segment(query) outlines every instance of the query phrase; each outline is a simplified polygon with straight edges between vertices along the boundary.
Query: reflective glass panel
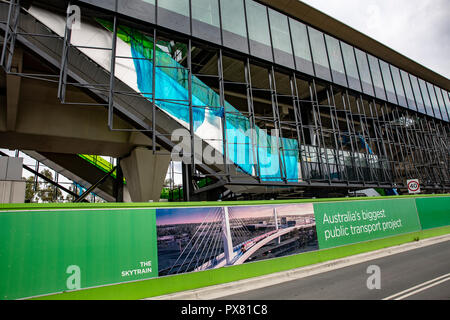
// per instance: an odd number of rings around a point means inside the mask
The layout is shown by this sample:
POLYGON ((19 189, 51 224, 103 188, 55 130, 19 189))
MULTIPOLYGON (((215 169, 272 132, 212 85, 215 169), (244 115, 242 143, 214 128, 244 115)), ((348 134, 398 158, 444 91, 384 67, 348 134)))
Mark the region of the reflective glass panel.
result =
POLYGON ((192 35, 221 45, 220 27, 219 10, 219 5, 217 0, 191 0, 192 10, 192 35))
POLYGON ((407 107, 407 104, 405 94, 403 88, 402 80, 400 76, 399 69, 391 64, 391 71, 394 82, 394 86, 397 96, 398 102, 400 106, 407 107))
POLYGON ((450 97, 449 93, 443 90, 442 91, 444 102, 446 107, 447 115, 450 121, 450 97))
MULTIPOLYGON (((118 12, 125 15, 132 17, 151 23, 155 23, 155 0, 118 0, 118 12)), ((94 2, 100 3, 100 1, 96 1, 94 2)))
POLYGON ((251 0, 246 0, 247 19, 249 32, 250 44, 250 53, 253 55, 266 60, 272 61, 272 53, 270 37, 267 14, 267 8, 264 6, 251 0))
POLYGON ((412 110, 416 111, 417 109, 416 104, 414 98, 414 96, 409 77, 408 74, 409 73, 404 72, 406 71, 400 70, 400 73, 403 84, 405 91, 408 107, 412 110))
POLYGON ((434 115, 433 109, 431 105, 431 101, 429 96, 425 81, 419 78, 418 79, 418 80, 424 103, 426 110, 426 114, 431 116, 435 116, 434 115))
POLYGON ((297 20, 289 19, 292 37, 294 51, 297 70, 311 75, 314 75, 313 65, 312 64, 311 53, 308 38, 307 30, 305 25, 297 20))
POLYGON ((362 91, 360 82, 359 77, 356 61, 353 49, 353 47, 343 42, 341 42, 342 51, 343 55, 344 62, 347 75, 348 83, 349 87, 355 90, 362 91))
POLYGON ((374 96, 374 91, 369 67, 367 58, 366 53, 356 48, 355 49, 355 53, 358 66, 363 89, 363 92, 370 95, 374 96))
POLYGON ((438 87, 434 86, 434 87, 438 102, 442 117, 442 119, 448 121, 449 119, 448 117, 446 108, 445 103, 443 99, 443 95, 441 89, 438 87))
POLYGON ((244 5, 244 0, 221 0, 222 29, 223 41, 223 45, 243 52, 248 53, 248 49, 247 32, 245 16, 244 5))
POLYGON ((430 98, 432 106, 434 112, 434 116, 437 118, 442 119, 442 117, 438 103, 435 91, 434 92, 434 87, 430 83, 426 82, 426 84, 430 98))
POLYGON ((294 59, 292 53, 292 48, 289 30, 288 20, 286 16, 276 11, 269 9, 270 29, 271 31, 273 47, 275 62, 282 65, 287 67, 294 68, 294 59))
POLYGON ((390 71, 389 66, 385 61, 379 60, 380 64, 380 67, 385 87, 387 96, 387 99, 389 102, 397 104, 397 101, 394 87, 390 71))
POLYGON ((189 7, 189 0, 158 0, 158 8, 157 23, 162 26, 170 28, 177 31, 185 33, 190 34, 189 7))
POLYGON ((422 113, 425 114, 426 114, 425 106, 424 105, 423 100, 418 82, 418 78, 410 74, 409 76, 410 76, 411 83, 413 90, 417 106, 417 110, 422 113))
POLYGON ((329 69, 327 53, 324 40, 324 36, 322 32, 318 31, 315 29, 308 27, 308 29, 310 40, 313 57, 314 66, 316 75, 318 77, 326 80, 331 81, 330 69, 329 69))
POLYGON ((381 99, 386 100, 386 96, 385 92, 384 85, 380 69, 378 59, 373 56, 369 54, 368 53, 368 57, 370 69, 375 89, 375 95, 376 97, 381 99))
POLYGON ((333 79, 333 83, 334 82, 343 86, 347 86, 347 82, 345 72, 339 41, 333 37, 329 36, 330 35, 325 35, 326 44, 329 57, 331 70, 333 79))

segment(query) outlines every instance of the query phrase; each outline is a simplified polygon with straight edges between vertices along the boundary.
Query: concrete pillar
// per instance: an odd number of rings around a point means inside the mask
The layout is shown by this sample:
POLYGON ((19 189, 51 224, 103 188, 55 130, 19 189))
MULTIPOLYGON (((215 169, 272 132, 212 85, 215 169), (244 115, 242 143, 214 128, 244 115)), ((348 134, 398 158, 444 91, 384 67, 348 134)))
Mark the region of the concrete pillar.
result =
POLYGON ((25 194, 26 182, 22 178, 22 174, 23 158, 0 157, 0 203, 24 203, 25 199, 25 194))
POLYGON ((229 220, 228 207, 223 207, 222 224, 222 238, 224 246, 224 252, 226 260, 227 265, 231 264, 232 257, 233 253, 233 249, 231 235, 230 224, 229 220))
MULTIPOLYGON (((132 202, 149 202, 147 201, 159 202, 162 189, 169 165, 170 161, 170 155, 163 155, 153 154, 152 151, 145 148, 137 148, 132 151, 130 156, 120 161, 120 163, 127 185, 127 189, 130 195, 132 202)), ((124 200, 127 198, 124 195, 124 200)))

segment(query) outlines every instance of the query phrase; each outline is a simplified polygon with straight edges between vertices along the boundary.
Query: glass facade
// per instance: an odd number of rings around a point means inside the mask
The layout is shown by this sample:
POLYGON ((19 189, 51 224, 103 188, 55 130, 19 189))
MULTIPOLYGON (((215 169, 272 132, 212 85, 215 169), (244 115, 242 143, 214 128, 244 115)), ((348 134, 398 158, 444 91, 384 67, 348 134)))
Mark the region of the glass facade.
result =
POLYGON ((449 121, 449 119, 447 113, 446 106, 444 100, 443 94, 441 89, 435 86, 434 85, 434 89, 437 97, 438 102, 442 117, 443 120, 449 121))
POLYGON ((413 92, 414 94, 417 107, 417 111, 418 111, 421 113, 426 114, 425 106, 423 100, 418 81, 417 77, 410 75, 411 84, 413 89, 413 92))
POLYGON ((402 70, 400 70, 400 73, 403 84, 403 86, 405 90, 406 98, 408 106, 411 110, 417 111, 417 107, 415 102, 413 90, 412 89, 410 80, 408 75, 409 74, 402 70))
POLYGON ((157 23, 162 26, 181 32, 190 34, 190 9, 189 0, 158 0, 157 17, 157 23))
POLYGON ((360 82, 358 69, 353 48, 353 47, 345 43, 341 42, 341 45, 343 56, 347 77, 349 87, 353 89, 358 91, 362 91, 360 82))
POLYGON ((294 68, 294 59, 292 53, 292 46, 289 29, 288 18, 280 13, 271 9, 269 9, 270 28, 271 32, 273 47, 274 58, 276 63, 292 68, 294 68))
POLYGON ((425 81, 419 78, 418 79, 418 80, 424 103, 426 111, 426 114, 430 116, 434 116, 433 108, 432 107, 430 97, 428 93, 428 90, 425 81))
POLYGON ((398 101, 399 106, 407 107, 407 103, 402 81, 398 68, 391 65, 391 72, 394 84, 394 86, 398 101))
POLYGON ((376 97, 381 99, 386 100, 386 96, 382 77, 379 65, 378 59, 369 54, 368 53, 368 58, 370 69, 375 90, 375 95, 376 97))
POLYGON ((444 103, 446 108, 447 114, 449 120, 450 122, 450 94, 444 90, 441 90, 443 95, 444 103))
POLYGON ((317 77, 330 81, 331 81, 331 77, 330 70, 328 62, 327 49, 326 51, 325 41, 323 33, 312 28, 308 27, 308 31, 310 39, 311 47, 312 52, 315 72, 317 77))
POLYGON ((247 19, 250 44, 250 53, 255 56, 266 60, 273 61, 272 56, 271 42, 269 28, 267 13, 267 7, 264 6, 251 0, 246 0, 247 19))
POLYGON ((361 80, 363 92, 370 95, 374 96, 374 91, 371 76, 366 53, 360 50, 355 48, 355 53, 359 72, 361 80))
POLYGON ((379 60, 382 76, 385 87, 387 98, 389 102, 397 104, 396 94, 395 91, 389 66, 385 61, 379 60))
POLYGON ((422 113, 448 120, 447 106, 446 101, 450 99, 447 92, 414 76, 367 53, 284 14, 252 0, 105 0, 101 1, 81 0, 81 2, 87 3, 147 22, 152 23, 254 56, 337 84, 422 113))
POLYGON ((431 102, 432 107, 434 112, 434 116, 438 118, 442 119, 442 115, 441 114, 439 105, 437 99, 434 89, 433 85, 429 84, 431 83, 426 82, 427 87, 431 102))
POLYGON ((219 11, 219 4, 217 0, 191 0, 192 12, 192 35, 219 44, 221 44, 220 24, 219 11))
POLYGON ((138 19, 151 23, 155 23, 155 0, 118 0, 118 6, 117 8, 119 13, 138 19))
POLYGON ((314 75, 314 71, 312 62, 311 53, 306 25, 298 21, 289 18, 289 22, 292 36, 292 40, 296 63, 296 67, 298 71, 312 75, 314 75))
POLYGON ((224 46, 236 49, 245 53, 249 52, 248 46, 247 33, 246 20, 244 8, 244 4, 243 0, 220 0, 220 6, 222 18, 222 30, 223 44, 224 46))
POLYGON ((447 116, 450 122, 450 97, 449 93, 444 90, 441 90, 443 97, 445 107, 447 114, 447 116))
POLYGON ((325 34, 325 38, 329 57, 333 81, 334 82, 343 86, 348 86, 345 71, 344 65, 341 52, 339 40, 335 38, 325 34))

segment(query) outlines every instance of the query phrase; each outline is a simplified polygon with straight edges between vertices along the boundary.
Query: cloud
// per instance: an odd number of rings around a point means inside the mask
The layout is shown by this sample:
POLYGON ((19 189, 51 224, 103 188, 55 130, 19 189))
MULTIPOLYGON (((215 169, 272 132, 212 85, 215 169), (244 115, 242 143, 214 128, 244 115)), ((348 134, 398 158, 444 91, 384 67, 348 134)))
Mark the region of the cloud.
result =
POLYGON ((379 0, 375 1, 335 0, 301 0, 391 48, 443 76, 450 78, 450 0, 379 0))

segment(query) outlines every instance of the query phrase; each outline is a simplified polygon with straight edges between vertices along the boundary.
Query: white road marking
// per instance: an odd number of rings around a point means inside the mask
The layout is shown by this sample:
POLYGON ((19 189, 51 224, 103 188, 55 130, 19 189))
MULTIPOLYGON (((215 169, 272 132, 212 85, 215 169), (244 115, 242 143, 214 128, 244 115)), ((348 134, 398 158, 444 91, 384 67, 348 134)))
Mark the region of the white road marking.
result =
POLYGON ((418 293, 428 289, 442 283, 450 280, 450 273, 443 275, 434 279, 430 280, 415 286, 400 292, 385 298, 382 300, 401 300, 418 293))

